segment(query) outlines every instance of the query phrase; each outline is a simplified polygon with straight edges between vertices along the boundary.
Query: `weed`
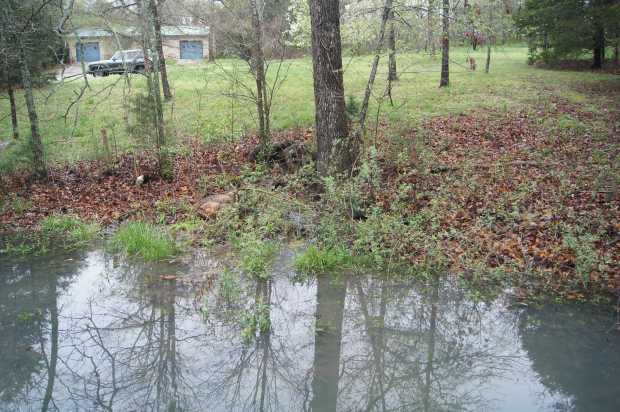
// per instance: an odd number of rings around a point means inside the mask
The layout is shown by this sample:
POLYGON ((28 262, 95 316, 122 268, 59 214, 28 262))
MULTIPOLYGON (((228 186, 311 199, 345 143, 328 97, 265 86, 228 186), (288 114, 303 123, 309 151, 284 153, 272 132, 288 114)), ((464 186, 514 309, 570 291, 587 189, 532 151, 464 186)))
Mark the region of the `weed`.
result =
POLYGON ((74 216, 68 215, 52 215, 43 219, 41 223, 41 228, 43 236, 48 239, 61 241, 65 249, 73 249, 85 247, 89 242, 95 238, 100 229, 99 225, 92 223, 87 223, 74 216))
POLYGON ((8 203, 9 208, 11 209, 16 216, 21 216, 33 207, 33 201, 14 195, 8 203))
POLYGON ((113 250, 124 254, 128 256, 138 256, 147 261, 157 261, 169 258, 179 252, 178 247, 170 235, 163 228, 144 222, 137 221, 127 223, 121 226, 111 240, 110 244, 113 250))
POLYGON ((306 275, 311 275, 322 274, 335 271, 351 265, 352 258, 349 252, 343 248, 334 248, 320 249, 313 244, 302 253, 296 256, 294 263, 295 269, 299 274, 306 275))
POLYGON ((269 266, 276 253, 276 246, 274 242, 266 241, 254 237, 250 234, 249 234, 233 240, 234 247, 239 251, 240 259, 241 269, 247 273, 262 279, 267 278, 269 266))
POLYGON ((232 189, 238 186, 240 180, 238 176, 228 173, 224 172, 216 175, 209 175, 203 176, 199 179, 198 184, 198 188, 200 193, 206 196, 219 191, 227 191, 232 189))
POLYGON ((268 305, 260 302, 255 305, 254 311, 247 311, 243 312, 241 317, 242 337, 245 343, 249 343, 256 337, 256 333, 265 333, 269 332, 271 326, 270 317, 270 310, 268 305))
POLYGON ((221 275, 218 280, 219 292, 220 297, 224 300, 228 302, 233 302, 239 298, 241 294, 241 288, 234 273, 226 268, 221 275))
POLYGON ((12 256, 19 256, 38 255, 46 253, 48 250, 48 244, 42 240, 42 237, 33 235, 30 239, 10 240, 5 241, 1 253, 12 256))
POLYGON ((581 228, 577 228, 574 230, 570 230, 565 233, 563 240, 566 247, 573 251, 575 255, 575 270, 581 279, 584 287, 588 287, 592 273, 598 269, 599 261, 598 255, 594 243, 599 239, 591 233, 585 233, 581 228))
POLYGON ((179 222, 173 224, 169 226, 171 232, 175 234, 178 232, 183 232, 191 234, 196 233, 200 231, 204 225, 204 221, 196 216, 190 216, 190 217, 179 222))

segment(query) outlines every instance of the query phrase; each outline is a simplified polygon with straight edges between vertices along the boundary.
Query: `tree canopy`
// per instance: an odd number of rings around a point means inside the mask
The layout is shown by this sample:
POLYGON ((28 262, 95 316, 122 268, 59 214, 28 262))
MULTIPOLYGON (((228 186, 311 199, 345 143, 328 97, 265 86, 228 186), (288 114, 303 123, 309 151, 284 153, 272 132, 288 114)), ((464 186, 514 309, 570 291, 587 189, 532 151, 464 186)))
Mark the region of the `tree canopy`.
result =
POLYGON ((527 0, 524 6, 516 16, 516 23, 528 40, 530 48, 530 62, 541 60, 548 62, 562 58, 579 57, 588 51, 592 51, 594 68, 601 68, 605 58, 605 48, 611 44, 617 44, 620 27, 620 3, 615 0, 527 0))

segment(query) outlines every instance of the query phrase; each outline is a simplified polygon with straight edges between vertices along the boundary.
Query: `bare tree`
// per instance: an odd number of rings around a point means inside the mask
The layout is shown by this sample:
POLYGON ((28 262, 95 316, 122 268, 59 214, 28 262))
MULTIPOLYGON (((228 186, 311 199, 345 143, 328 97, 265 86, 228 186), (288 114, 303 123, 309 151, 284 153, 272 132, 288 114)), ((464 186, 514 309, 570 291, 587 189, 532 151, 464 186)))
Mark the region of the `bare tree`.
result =
POLYGON ((427 37, 426 42, 425 51, 430 51, 433 57, 435 54, 435 45, 433 29, 433 22, 434 4, 434 0, 428 0, 428 6, 426 14, 427 14, 427 37))
POLYGON ((443 0, 442 21, 442 57, 441 72, 440 87, 448 86, 449 82, 449 24, 450 4, 449 0, 443 0))
POLYGON ((252 17, 253 42, 252 49, 252 66, 255 77, 256 85, 256 102, 259 127, 259 136, 261 147, 264 149, 268 143, 270 131, 269 122, 269 117, 265 103, 266 94, 265 62, 263 48, 263 32, 261 15, 256 0, 250 0, 250 5, 252 17))
POLYGON ((340 5, 338 0, 310 0, 310 9, 315 107, 315 123, 318 152, 317 157, 317 167, 320 174, 328 175, 334 172, 347 171, 352 167, 357 147, 349 133, 349 128, 345 105, 342 60, 340 26, 340 5))
POLYGON ((15 97, 15 92, 13 86, 9 84, 7 87, 7 92, 9 99, 10 104, 11 118, 13 134, 13 139, 19 139, 19 127, 17 115, 17 109, 15 97))
POLYGON ((163 49, 161 27, 161 19, 159 10, 163 4, 165 0, 149 0, 150 13, 151 13, 153 22, 154 40, 158 55, 159 65, 159 69, 162 85, 162 89, 165 100, 170 100, 172 96, 168 79, 166 63, 163 49))
MULTIPOLYGON (((153 103, 155 127, 155 145, 158 162, 158 166, 159 172, 162 177, 170 177, 171 169, 169 163, 168 155, 165 148, 166 143, 165 130, 160 84, 160 65, 158 53, 152 53, 152 59, 153 61, 151 67, 145 71, 148 86, 149 96, 153 103)), ((143 43, 143 47, 146 57, 147 51, 152 50, 155 37, 155 17, 152 12, 153 8, 152 3, 156 0, 142 0, 138 4, 141 19, 143 43)))
POLYGON ((393 12, 392 6, 393 4, 392 0, 385 0, 379 34, 372 66, 371 65, 371 70, 360 112, 360 128, 363 132, 365 129, 365 123, 371 94, 375 79, 381 52, 384 40, 386 26, 390 17, 393 12))
POLYGON ((47 177, 47 171, 45 163, 43 145, 39 129, 39 122, 34 97, 32 80, 32 76, 27 57, 26 46, 24 43, 23 36, 18 36, 19 62, 22 82, 24 89, 24 93, 31 129, 31 140, 33 156, 34 175, 38 178, 43 178, 47 177))
POLYGON ((398 80, 397 70, 396 53, 396 34, 394 13, 393 6, 389 12, 389 24, 388 45, 389 53, 388 76, 388 81, 394 81, 398 80))
POLYGON ((489 28, 487 37, 486 42, 487 40, 487 51, 485 67, 485 73, 488 74, 490 70, 491 54, 491 47, 495 40, 495 34, 493 25, 494 21, 494 17, 493 10, 495 6, 493 0, 489 0, 489 15, 488 28, 489 28))

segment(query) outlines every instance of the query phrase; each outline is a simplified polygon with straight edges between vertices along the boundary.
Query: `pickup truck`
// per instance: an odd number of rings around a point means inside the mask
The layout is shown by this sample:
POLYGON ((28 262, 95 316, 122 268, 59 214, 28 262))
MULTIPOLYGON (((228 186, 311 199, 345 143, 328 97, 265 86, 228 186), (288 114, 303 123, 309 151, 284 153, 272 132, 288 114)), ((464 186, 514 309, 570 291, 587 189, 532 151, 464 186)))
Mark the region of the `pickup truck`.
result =
POLYGON ((106 76, 110 74, 135 73, 143 73, 146 67, 150 64, 149 60, 144 58, 144 54, 142 50, 136 49, 134 50, 124 50, 115 52, 113 56, 108 60, 95 61, 89 63, 87 73, 97 76, 106 76))

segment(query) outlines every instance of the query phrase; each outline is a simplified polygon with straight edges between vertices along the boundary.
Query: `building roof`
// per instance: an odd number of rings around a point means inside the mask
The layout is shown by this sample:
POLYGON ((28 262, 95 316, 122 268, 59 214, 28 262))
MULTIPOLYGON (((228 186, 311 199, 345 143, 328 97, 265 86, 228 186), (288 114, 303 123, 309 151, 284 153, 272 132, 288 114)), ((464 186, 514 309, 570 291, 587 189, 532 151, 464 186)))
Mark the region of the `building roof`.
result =
MULTIPOLYGON (((162 26, 161 29, 162 35, 166 37, 185 36, 208 36, 209 32, 209 27, 191 26, 184 26, 178 25, 176 26, 162 26)), ((104 37, 111 37, 115 31, 111 29, 93 28, 79 28, 69 35, 81 38, 104 37)), ((133 36, 139 33, 135 27, 125 27, 127 28, 117 29, 116 33, 122 36, 133 36)))
POLYGON ((162 26, 161 29, 162 35, 167 36, 209 36, 209 27, 193 26, 162 26))

